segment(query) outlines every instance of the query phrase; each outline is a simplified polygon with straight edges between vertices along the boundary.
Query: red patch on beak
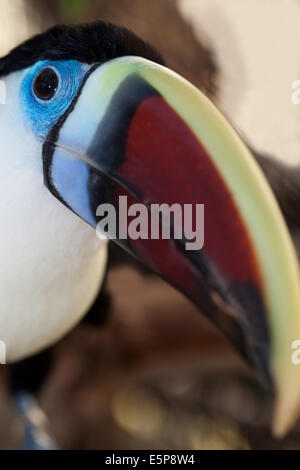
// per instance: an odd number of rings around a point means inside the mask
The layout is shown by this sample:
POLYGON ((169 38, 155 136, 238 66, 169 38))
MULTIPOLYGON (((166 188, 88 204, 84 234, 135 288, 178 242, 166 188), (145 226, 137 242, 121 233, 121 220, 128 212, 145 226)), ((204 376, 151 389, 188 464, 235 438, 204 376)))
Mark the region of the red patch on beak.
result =
MULTIPOLYGON (((257 286, 261 286, 261 279, 258 264, 244 223, 240 216, 234 200, 222 176, 215 166, 208 153, 185 123, 171 108, 161 96, 154 96, 144 100, 138 108, 130 126, 126 148, 126 161, 119 170, 120 174, 142 192, 145 198, 155 203, 180 204, 205 204, 205 243, 202 252, 209 257, 227 279, 243 282, 251 281, 257 286)), ((162 257, 166 257, 165 251, 154 260, 155 256, 152 251, 153 260, 161 272, 162 257)), ((160 245, 159 241, 149 241, 134 242, 139 245, 149 244, 160 245)), ((170 257, 167 264, 173 265, 170 257)))

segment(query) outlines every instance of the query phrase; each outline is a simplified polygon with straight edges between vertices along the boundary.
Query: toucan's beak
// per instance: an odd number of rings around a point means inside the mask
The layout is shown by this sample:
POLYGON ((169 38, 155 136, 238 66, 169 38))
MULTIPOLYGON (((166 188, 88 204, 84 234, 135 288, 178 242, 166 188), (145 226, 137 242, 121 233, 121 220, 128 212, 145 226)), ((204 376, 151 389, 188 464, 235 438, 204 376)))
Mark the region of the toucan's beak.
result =
MULTIPOLYGON (((204 247, 187 251, 184 239, 138 239, 118 240, 122 244, 190 298, 230 339, 263 379, 274 385, 277 397, 274 424, 275 432, 281 436, 296 418, 300 405, 300 372, 292 361, 292 343, 300 337, 300 297, 298 264, 288 232, 274 197, 262 173, 246 147, 232 128, 210 101, 190 83, 168 69, 143 59, 134 57, 123 57, 92 68, 71 108, 50 133, 44 146, 44 167, 45 183, 54 196, 94 227, 100 222, 96 212, 99 205, 106 203, 117 205, 120 196, 127 196, 128 204, 145 203, 150 212, 151 204, 179 204, 184 211, 184 204, 204 204, 204 247)), ((174 219, 168 219, 175 235, 174 219)))

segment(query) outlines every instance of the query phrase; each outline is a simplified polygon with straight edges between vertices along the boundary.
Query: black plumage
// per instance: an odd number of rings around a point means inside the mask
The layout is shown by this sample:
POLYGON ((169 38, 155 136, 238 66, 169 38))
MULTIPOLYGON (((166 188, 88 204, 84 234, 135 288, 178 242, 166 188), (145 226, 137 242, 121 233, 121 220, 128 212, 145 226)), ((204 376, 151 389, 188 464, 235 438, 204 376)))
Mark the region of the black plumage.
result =
POLYGON ((160 54, 150 45, 125 28, 101 21, 98 21, 90 24, 74 25, 58 25, 41 34, 36 35, 15 48, 7 55, 0 59, 0 76, 6 75, 12 72, 24 69, 41 60, 77 60, 89 64, 104 62, 115 58, 129 55, 134 56, 139 56, 163 65, 164 61, 160 54))

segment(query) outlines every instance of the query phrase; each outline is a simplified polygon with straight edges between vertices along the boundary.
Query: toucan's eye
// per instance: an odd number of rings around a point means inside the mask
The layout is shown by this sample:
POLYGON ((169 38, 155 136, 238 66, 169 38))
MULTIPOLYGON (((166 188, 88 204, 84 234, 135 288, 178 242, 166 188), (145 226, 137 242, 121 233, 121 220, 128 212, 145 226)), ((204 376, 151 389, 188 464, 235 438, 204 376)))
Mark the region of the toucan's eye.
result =
POLYGON ((21 106, 26 116, 25 125, 29 125, 38 137, 45 136, 70 106, 78 91, 86 74, 91 66, 75 60, 43 60, 36 63, 23 72, 19 90, 19 97, 21 106))
POLYGON ((59 84, 59 79, 58 75, 54 69, 47 67, 40 71, 36 77, 33 84, 33 89, 34 93, 38 99, 46 101, 52 99, 56 92, 59 84))

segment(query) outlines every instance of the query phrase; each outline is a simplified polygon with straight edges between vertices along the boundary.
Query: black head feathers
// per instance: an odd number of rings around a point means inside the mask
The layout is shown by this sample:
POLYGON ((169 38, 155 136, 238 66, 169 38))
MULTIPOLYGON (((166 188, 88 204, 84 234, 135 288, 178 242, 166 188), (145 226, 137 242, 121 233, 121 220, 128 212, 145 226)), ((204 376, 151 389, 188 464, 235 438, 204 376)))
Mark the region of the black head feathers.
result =
POLYGON ((131 32, 124 28, 116 26, 110 23, 100 21, 91 24, 62 26, 64 25, 56 26, 41 34, 37 35, 21 44, 0 60, 0 76, 29 67, 39 60, 76 60, 90 64, 100 62, 104 62, 111 59, 128 55, 133 55, 145 58, 161 64, 164 62, 160 55, 155 49, 131 32))

